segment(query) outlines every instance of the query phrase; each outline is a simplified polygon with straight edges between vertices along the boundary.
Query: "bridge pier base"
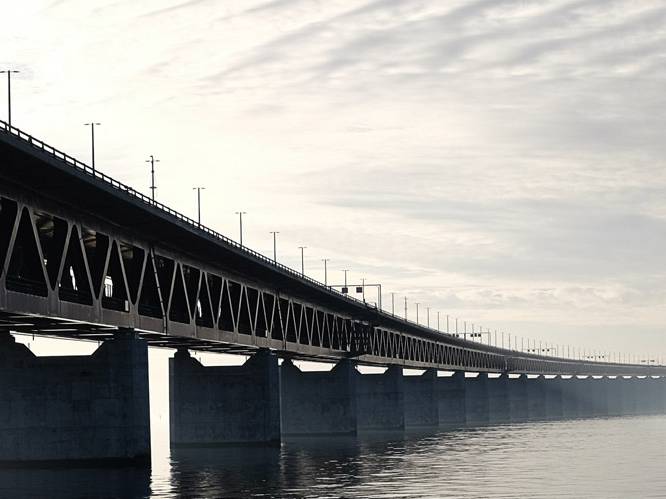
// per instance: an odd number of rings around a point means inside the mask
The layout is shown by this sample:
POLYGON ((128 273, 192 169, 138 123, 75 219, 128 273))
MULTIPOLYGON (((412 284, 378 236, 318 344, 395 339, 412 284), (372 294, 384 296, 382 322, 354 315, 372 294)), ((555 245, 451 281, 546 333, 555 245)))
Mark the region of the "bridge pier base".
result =
POLYGON ((622 393, 622 380, 620 376, 616 378, 605 378, 604 381, 606 384, 607 406, 607 412, 608 416, 622 416, 624 413, 624 407, 622 393))
POLYGON ((507 374, 502 374, 496 378, 488 377, 487 381, 488 385, 488 419, 490 423, 503 423, 511 421, 511 409, 509 395, 509 379, 507 374))
POLYGON ((546 419, 546 389, 545 384, 546 380, 542 375, 535 378, 527 378, 525 382, 526 383, 528 407, 528 420, 542 420, 546 419))
POLYGON ((410 428, 436 427, 439 425, 438 404, 436 393, 437 371, 434 369, 427 369, 421 376, 403 376, 404 387, 405 427, 410 428))
POLYGON ((382 431, 403 430, 405 426, 405 396, 402 369, 391 365, 383 374, 357 374, 357 418, 358 430, 382 431))
POLYGON ((579 418, 579 409, 577 385, 580 381, 576 376, 572 376, 569 378, 562 378, 560 387, 562 395, 562 410, 563 418, 568 419, 579 418))
POLYGON ((170 433, 172 446, 210 446, 234 444, 280 444, 279 376, 277 357, 268 350, 261 350, 248 359, 242 366, 222 366, 206 367, 192 357, 186 349, 180 349, 169 362, 170 400, 170 433))
POLYGON ((16 342, 13 336, 5 332, 0 334, 0 461, 4 464, 35 464, 49 462, 121 462, 150 463, 150 429, 147 344, 130 332, 119 332, 114 339, 105 342, 90 356, 37 357, 25 346, 16 342))
POLYGON ((357 431, 356 385, 358 373, 350 360, 342 360, 329 372, 304 372, 297 368, 291 361, 286 359, 280 368, 281 374, 281 418, 283 435, 355 435, 357 431))
POLYGON ((508 383, 508 394, 511 422, 521 422, 529 420, 528 409, 527 376, 523 374, 516 378, 509 378, 508 383))
POLYGON ((488 424, 489 420, 488 380, 488 375, 485 373, 479 373, 477 377, 469 377, 465 378, 465 384, 466 386, 465 395, 466 424, 470 425, 488 424))
POLYGON ((465 402, 466 380, 463 371, 458 371, 449 377, 438 377, 436 381, 437 388, 438 416, 440 426, 460 426, 465 425, 466 421, 465 402))
POLYGON ((563 380, 558 376, 551 378, 544 378, 542 383, 545 391, 545 419, 554 420, 561 420, 563 417, 563 397, 562 386, 563 380))

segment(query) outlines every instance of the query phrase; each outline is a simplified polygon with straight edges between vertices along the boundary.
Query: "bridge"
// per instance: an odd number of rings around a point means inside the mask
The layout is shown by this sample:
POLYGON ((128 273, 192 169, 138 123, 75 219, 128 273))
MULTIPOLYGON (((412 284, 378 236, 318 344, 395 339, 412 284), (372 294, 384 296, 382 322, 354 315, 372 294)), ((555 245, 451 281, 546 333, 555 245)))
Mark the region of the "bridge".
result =
POLYGON ((483 422, 664 412, 666 366, 604 362, 539 355, 470 341, 408 321, 343 294, 231 240, 8 124, 0 121, 0 339, 1 372, 0 399, 14 401, 0 413, 0 460, 121 459, 149 456, 147 346, 176 348, 170 367, 171 445, 210 445, 222 443, 278 442, 283 434, 353 433, 365 429, 389 429, 483 422), (38 358, 12 340, 10 332, 101 341, 101 347, 91 358, 38 358), (188 355, 190 350, 249 355, 250 359, 243 367, 204 367, 188 355), (293 364, 294 360, 336 361, 332 372, 304 373, 293 364), (360 375, 357 365, 387 367, 382 375, 360 375), (422 376, 403 376, 403 368, 425 370, 422 376), (109 449, 98 442, 125 442, 109 449), (40 408, 35 415, 25 411, 25 405, 40 408), (70 444, 57 446, 65 431, 70 444))

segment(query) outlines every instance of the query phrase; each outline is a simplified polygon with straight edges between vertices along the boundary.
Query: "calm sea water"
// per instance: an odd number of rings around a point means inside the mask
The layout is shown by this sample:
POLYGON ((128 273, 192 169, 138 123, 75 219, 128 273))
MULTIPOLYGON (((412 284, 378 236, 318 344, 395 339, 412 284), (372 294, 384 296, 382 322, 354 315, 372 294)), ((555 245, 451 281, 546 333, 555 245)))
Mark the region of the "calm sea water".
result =
POLYGON ((249 448, 195 449, 169 451, 162 428, 154 435, 152 469, 0 470, 0 496, 13 498, 24 497, 48 498, 55 497, 254 497, 299 498, 617 498, 666 498, 666 416, 652 416, 503 425, 427 433, 364 436, 353 438, 289 440, 277 449, 249 448))

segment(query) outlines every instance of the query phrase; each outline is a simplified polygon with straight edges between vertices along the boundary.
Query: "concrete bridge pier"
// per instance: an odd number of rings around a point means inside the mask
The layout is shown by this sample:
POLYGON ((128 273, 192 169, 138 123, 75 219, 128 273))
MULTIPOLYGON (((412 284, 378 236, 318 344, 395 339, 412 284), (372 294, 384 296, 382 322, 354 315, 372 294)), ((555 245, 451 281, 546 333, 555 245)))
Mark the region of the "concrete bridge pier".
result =
POLYGON ((511 422, 522 422, 528 420, 528 404, 527 381, 527 376, 523 374, 516 378, 509 378, 508 383, 508 394, 510 411, 511 422))
POLYGON ((580 380, 575 376, 565 378, 561 378, 561 382, 560 386, 562 397, 562 414, 564 419, 573 419, 579 417, 579 409, 577 385, 580 380))
POLYGON ((488 384, 488 377, 487 373, 480 373, 475 377, 465 377, 466 388, 465 393, 465 400, 466 422, 469 425, 487 424, 490 420, 489 407, 488 384))
POLYGON ((281 377, 281 422, 283 435, 355 435, 357 431, 357 378, 358 374, 352 361, 346 359, 341 361, 330 371, 305 372, 300 370, 290 360, 285 359, 280 367, 281 377))
POLYGON ((607 405, 607 415, 615 417, 624 415, 623 386, 623 381, 621 377, 609 378, 608 377, 603 380, 606 385, 607 405))
POLYGON ((147 344, 130 331, 119 331, 113 339, 105 342, 90 356, 36 357, 26 346, 17 343, 7 331, 0 333, 0 460, 3 464, 22 465, 57 462, 150 463, 150 429, 147 344))
POLYGON ((543 385, 545 392, 545 419, 554 420, 561 420, 563 417, 563 390, 562 386, 563 380, 558 376, 551 378, 543 378, 543 385))
POLYGON ((509 379, 508 374, 502 374, 498 377, 494 378, 488 377, 487 381, 488 385, 488 419, 490 423, 503 423, 511 421, 511 409, 509 397, 509 379))
POLYGON ((638 413, 638 400, 636 384, 638 378, 632 377, 620 377, 621 388, 620 389, 622 394, 623 404, 623 415, 633 415, 638 413))
POLYGON ((527 378, 525 382, 527 390, 528 420, 542 420, 546 419, 546 380, 542 375, 534 378, 527 378))
POLYGON ((606 417, 608 414, 608 386, 606 377, 589 377, 589 396, 591 403, 592 416, 597 417, 606 417))
POLYGON ((437 372, 435 369, 426 369, 424 373, 418 376, 403 376, 404 390, 404 419, 406 428, 416 428, 435 427, 439 426, 438 403, 436 390, 437 372))
POLYGON ((405 426, 405 393, 403 376, 401 367, 391 366, 383 374, 365 374, 357 373, 357 422, 359 431, 384 431, 403 430, 405 426))
POLYGON ((191 357, 187 349, 179 349, 169 362, 170 400, 170 434, 172 446, 212 446, 234 444, 280 444, 279 369, 276 355, 268 350, 261 349, 240 366, 219 366, 207 367, 191 357))
POLYGON ((437 389, 438 412, 439 426, 461 426, 466 424, 465 400, 466 380, 463 371, 457 371, 451 376, 438 377, 436 381, 437 389))

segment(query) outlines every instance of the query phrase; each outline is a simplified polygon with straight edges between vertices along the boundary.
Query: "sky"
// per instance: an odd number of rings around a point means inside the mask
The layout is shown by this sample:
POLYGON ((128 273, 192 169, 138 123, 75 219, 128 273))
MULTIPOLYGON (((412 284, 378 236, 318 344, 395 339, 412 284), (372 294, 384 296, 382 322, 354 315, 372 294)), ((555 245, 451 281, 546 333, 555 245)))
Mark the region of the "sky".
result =
MULTIPOLYGON (((342 283, 342 269, 349 269, 349 282, 381 282, 384 308, 390 311, 391 293, 395 293, 395 312, 403 315, 405 295, 411 320, 420 302, 420 320, 435 325, 438 310, 444 329, 446 313, 470 324, 547 343, 666 359, 666 165, 665 156, 666 4, 661 0, 476 0, 439 2, 386 0, 340 1, 90 0, 1 1, 4 27, 0 34, 0 66, 22 71, 12 79, 13 124, 84 161, 90 160, 89 120, 102 123, 96 131, 96 161, 98 169, 149 194, 149 154, 157 157, 157 199, 190 216, 196 217, 196 186, 202 186, 202 223, 238 240, 238 211, 244 211, 244 244, 271 257, 273 249, 271 231, 278 231, 278 261, 300 270, 300 246, 305 246, 305 273, 323 282, 323 258, 328 258, 329 283, 342 283)), ((6 116, 4 85, 0 85, 0 116, 6 116)))

